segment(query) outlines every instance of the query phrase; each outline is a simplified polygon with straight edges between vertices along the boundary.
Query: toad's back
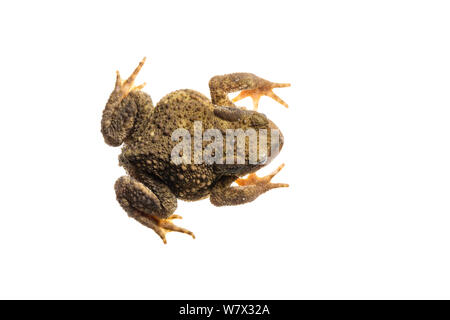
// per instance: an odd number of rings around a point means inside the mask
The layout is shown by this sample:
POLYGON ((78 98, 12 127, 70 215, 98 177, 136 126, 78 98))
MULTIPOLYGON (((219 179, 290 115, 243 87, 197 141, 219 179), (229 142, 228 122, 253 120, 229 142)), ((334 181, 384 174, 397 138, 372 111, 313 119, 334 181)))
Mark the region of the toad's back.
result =
POLYGON ((174 164, 171 160, 171 152, 180 141, 172 141, 172 133, 178 129, 185 129, 189 131, 190 137, 194 137, 194 121, 201 121, 202 126, 210 127, 219 125, 213 114, 213 106, 209 99, 200 93, 190 89, 181 89, 168 94, 160 100, 150 115, 139 136, 130 143, 124 147, 120 160, 121 164, 133 175, 150 175, 155 176, 162 180, 174 193, 179 198, 187 200, 196 200, 208 196, 210 186, 214 183, 215 176, 211 165, 193 163, 193 153, 191 149, 191 164, 174 164))

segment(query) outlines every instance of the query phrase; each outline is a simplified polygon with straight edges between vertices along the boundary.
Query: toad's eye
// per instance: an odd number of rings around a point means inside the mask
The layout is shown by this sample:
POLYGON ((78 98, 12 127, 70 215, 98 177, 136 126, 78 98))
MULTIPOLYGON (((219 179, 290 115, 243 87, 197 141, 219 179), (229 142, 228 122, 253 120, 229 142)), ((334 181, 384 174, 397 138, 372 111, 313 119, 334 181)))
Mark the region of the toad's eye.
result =
POLYGON ((252 115, 251 120, 253 126, 258 127, 263 127, 268 125, 268 121, 266 116, 264 114, 258 113, 256 113, 252 115))

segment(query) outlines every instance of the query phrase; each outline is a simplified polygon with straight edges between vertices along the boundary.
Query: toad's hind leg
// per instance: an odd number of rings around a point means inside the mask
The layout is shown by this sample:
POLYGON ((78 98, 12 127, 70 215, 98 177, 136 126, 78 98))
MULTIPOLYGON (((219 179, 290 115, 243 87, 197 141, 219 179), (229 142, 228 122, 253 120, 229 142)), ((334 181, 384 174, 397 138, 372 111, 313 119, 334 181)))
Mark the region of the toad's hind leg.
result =
POLYGON ((123 209, 127 212, 129 216, 155 231, 165 244, 166 242, 166 233, 172 231, 180 232, 190 235, 195 238, 194 234, 189 230, 179 227, 172 223, 172 219, 180 219, 181 217, 177 215, 172 215, 177 206, 177 202, 176 198, 166 185, 156 179, 144 178, 142 183, 131 177, 127 176, 123 176, 116 181, 115 188, 117 199, 123 209))
POLYGON ((135 123, 148 116, 153 108, 152 100, 149 95, 140 91, 146 83, 134 87, 134 82, 145 61, 145 57, 139 64, 134 71, 126 80, 122 80, 118 71, 116 74, 116 81, 114 89, 110 95, 103 112, 101 124, 101 131, 104 137, 105 142, 112 146, 119 146, 132 134, 135 123))
POLYGON ((213 104, 221 106, 236 106, 232 103, 247 97, 251 97, 253 101, 254 110, 257 110, 259 101, 262 95, 268 96, 288 108, 289 106, 271 90, 275 88, 289 87, 290 83, 274 83, 250 73, 231 73, 233 74, 228 74, 211 78, 209 85, 213 104), (241 93, 231 101, 226 94, 237 91, 241 91, 241 93))

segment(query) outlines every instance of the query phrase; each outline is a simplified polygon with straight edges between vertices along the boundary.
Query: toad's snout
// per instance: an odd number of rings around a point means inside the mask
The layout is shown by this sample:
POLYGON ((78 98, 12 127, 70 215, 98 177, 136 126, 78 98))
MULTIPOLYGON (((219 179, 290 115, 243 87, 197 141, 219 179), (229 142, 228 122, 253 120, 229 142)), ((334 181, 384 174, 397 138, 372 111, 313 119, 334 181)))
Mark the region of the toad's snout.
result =
POLYGON ((284 144, 284 137, 280 129, 276 126, 274 122, 270 120, 268 120, 271 133, 270 136, 271 138, 272 150, 274 146, 278 151, 277 155, 281 150, 284 144))
POLYGON ((260 157, 261 164, 266 165, 272 161, 280 152, 284 144, 284 137, 279 128, 275 124, 275 123, 268 119, 267 134, 267 138, 266 136, 267 142, 266 149, 264 150, 260 149, 260 156, 262 152, 265 156, 260 157))

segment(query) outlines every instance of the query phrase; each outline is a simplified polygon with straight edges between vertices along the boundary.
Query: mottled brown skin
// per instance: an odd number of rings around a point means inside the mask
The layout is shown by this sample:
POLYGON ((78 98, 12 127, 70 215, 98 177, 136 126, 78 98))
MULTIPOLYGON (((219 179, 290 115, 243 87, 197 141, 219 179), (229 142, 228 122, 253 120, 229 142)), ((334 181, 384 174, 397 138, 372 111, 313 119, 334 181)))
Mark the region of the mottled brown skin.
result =
MULTIPOLYGON (((128 80, 122 81, 118 73, 115 89, 111 94, 103 112, 101 129, 105 142, 112 146, 124 145, 118 161, 129 174, 116 180, 115 188, 118 202, 129 215, 148 227, 152 228, 166 244, 165 234, 169 231, 176 231, 189 234, 194 237, 192 232, 174 225, 171 220, 181 217, 173 214, 177 207, 177 199, 193 201, 209 197, 212 204, 217 206, 236 205, 252 201, 265 192, 274 188, 288 186, 284 184, 269 182, 272 177, 258 178, 252 174, 253 180, 240 179, 240 186, 230 186, 238 178, 254 172, 268 163, 249 164, 247 145, 245 164, 194 164, 192 151, 192 163, 176 165, 171 160, 171 151, 179 141, 172 141, 171 136, 173 131, 179 128, 186 128, 193 135, 193 121, 202 121, 203 129, 216 128, 222 131, 224 138, 226 129, 269 129, 278 129, 264 114, 238 108, 228 99, 227 94, 234 91, 258 89, 269 87, 272 83, 249 73, 238 73, 213 77, 209 82, 212 100, 198 92, 187 89, 174 91, 161 99, 155 108, 149 95, 140 90, 142 86, 132 88, 133 82, 143 63, 143 61, 128 80)), ((283 146, 283 138, 280 133, 279 147, 283 146)), ((211 141, 203 141, 203 149, 211 141)), ((270 160, 277 156, 268 154, 270 160)))

